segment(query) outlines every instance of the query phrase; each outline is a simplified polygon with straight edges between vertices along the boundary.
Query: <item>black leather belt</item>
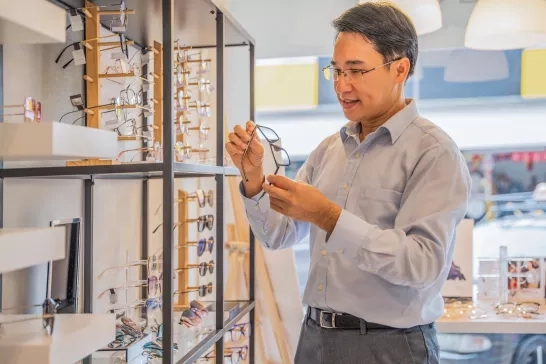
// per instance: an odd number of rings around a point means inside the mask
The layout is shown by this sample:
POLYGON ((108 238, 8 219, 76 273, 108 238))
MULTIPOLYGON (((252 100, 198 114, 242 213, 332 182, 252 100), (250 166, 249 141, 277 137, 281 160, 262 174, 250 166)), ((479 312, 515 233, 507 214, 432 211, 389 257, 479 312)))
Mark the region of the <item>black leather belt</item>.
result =
POLYGON ((309 308, 308 313, 310 318, 318 324, 321 328, 350 329, 393 329, 392 327, 375 323, 368 322, 353 315, 337 313, 326 311, 316 308, 309 308), (364 328, 360 325, 366 326, 364 328))

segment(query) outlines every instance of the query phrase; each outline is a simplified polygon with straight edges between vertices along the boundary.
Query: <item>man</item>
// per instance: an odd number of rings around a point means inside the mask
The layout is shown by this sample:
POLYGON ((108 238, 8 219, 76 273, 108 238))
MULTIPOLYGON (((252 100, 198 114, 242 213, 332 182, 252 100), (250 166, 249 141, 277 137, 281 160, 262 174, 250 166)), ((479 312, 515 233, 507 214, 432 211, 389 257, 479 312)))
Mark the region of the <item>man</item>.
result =
POLYGON ((409 18, 392 5, 372 2, 358 5, 348 10, 333 22, 337 33, 331 65, 324 70, 326 76, 330 76, 345 116, 349 121, 340 131, 324 140, 311 154, 294 181, 282 176, 264 176, 262 164, 264 147, 259 137, 252 137, 255 124, 238 125, 230 135, 226 148, 236 165, 245 175, 241 188, 252 229, 261 243, 271 249, 288 248, 310 234, 311 266, 303 301, 309 307, 303 324, 295 360, 296 364, 368 364, 439 363, 439 351, 434 322, 443 313, 443 301, 440 292, 449 272, 453 254, 456 227, 465 214, 471 183, 465 161, 455 143, 433 123, 419 116, 415 102, 404 98, 404 83, 413 73, 418 53, 417 34, 409 18))

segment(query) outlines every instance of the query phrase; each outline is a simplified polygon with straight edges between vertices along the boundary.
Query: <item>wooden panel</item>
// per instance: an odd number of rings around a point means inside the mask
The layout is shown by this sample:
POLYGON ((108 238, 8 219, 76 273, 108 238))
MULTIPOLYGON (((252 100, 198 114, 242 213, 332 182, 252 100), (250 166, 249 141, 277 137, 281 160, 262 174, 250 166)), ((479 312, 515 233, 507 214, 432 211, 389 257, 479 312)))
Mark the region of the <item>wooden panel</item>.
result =
POLYGON ((535 98, 546 97, 546 73, 543 68, 546 66, 546 49, 527 49, 522 52, 521 77, 521 96, 529 98, 535 98))
MULTIPOLYGON (((100 105, 100 86, 99 82, 100 52, 100 47, 98 46, 101 26, 100 23, 100 17, 98 13, 98 8, 91 2, 86 0, 85 5, 91 14, 92 18, 86 18, 85 39, 91 39, 86 43, 92 46, 92 50, 86 47, 86 75, 92 79, 92 82, 86 80, 86 107, 95 107, 100 105)), ((95 112, 97 113, 87 115, 87 127, 100 128, 100 112, 95 112)))
POLYGON ((164 97, 163 92, 163 82, 164 78, 163 67, 163 45, 155 40, 154 43, 154 56, 154 74, 160 76, 154 80, 153 92, 154 98, 157 102, 154 103, 154 114, 153 116, 154 124, 157 128, 154 129, 154 141, 159 141, 163 146, 163 139, 162 141, 163 131, 163 101, 164 97))
MULTIPOLYGON (((188 224, 185 222, 188 218, 188 193, 180 188, 178 191, 178 222, 182 224, 178 226, 178 237, 177 246, 186 245, 188 241, 188 224)), ((188 284, 189 270, 181 270, 178 274, 178 292, 184 292, 188 290, 188 284)), ((188 248, 178 248, 178 268, 183 268, 188 266, 188 248)), ((179 294, 177 305, 181 306, 181 308, 189 306, 189 294, 179 294)))

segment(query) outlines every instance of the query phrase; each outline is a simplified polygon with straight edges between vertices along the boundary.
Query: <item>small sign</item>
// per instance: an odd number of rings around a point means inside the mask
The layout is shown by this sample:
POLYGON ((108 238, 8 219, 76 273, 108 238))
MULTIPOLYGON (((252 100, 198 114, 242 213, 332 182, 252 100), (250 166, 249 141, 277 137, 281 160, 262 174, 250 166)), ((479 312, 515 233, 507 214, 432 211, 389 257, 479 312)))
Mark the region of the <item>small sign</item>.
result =
POLYGON ((71 26, 71 30, 75 32, 84 30, 83 22, 81 16, 78 14, 76 9, 70 9, 69 11, 70 17, 69 15, 69 19, 71 26))
POLYGON ((85 52, 78 42, 74 45, 74 49, 72 52, 72 57, 73 55, 75 65, 82 65, 86 64, 85 52))

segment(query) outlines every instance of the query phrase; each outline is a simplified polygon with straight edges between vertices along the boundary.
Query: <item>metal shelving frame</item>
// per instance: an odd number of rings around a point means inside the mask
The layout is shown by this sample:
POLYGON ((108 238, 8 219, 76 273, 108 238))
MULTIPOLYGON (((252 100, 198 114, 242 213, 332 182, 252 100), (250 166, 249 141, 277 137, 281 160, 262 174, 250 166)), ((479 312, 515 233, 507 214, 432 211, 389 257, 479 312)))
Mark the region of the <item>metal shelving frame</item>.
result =
MULTIPOLYGON (((176 364, 192 363, 204 354, 214 345, 216 346, 216 364, 223 363, 224 344, 223 335, 247 314, 250 318, 251 332, 254 333, 255 283, 255 255, 254 238, 251 231, 250 258, 250 280, 249 300, 242 303, 238 315, 226 321, 224 317, 224 222, 224 190, 225 176, 239 176, 237 169, 224 167, 224 51, 226 47, 245 46, 249 48, 250 70, 250 119, 254 119, 254 67, 255 61, 254 40, 217 0, 200 0, 208 3, 215 10, 216 24, 216 44, 194 48, 216 48, 216 69, 217 75, 216 166, 187 164, 174 162, 174 123, 165 122, 163 128, 163 162, 157 163, 70 167, 5 168, 0 159, 0 228, 3 227, 3 181, 8 178, 39 178, 80 179, 84 181, 84 192, 83 196, 84 210, 83 220, 84 224, 83 240, 84 246, 83 277, 83 291, 84 313, 92 313, 93 271, 93 192, 96 179, 139 179, 143 181, 142 204, 142 258, 147 260, 148 250, 148 196, 149 180, 161 178, 163 182, 163 226, 172 226, 174 222, 174 178, 212 177, 216 178, 216 241, 220 242, 216 247, 216 303, 215 312, 216 329, 199 343, 180 360, 176 364), (239 44, 226 44, 225 35, 225 27, 228 22, 246 41, 239 44)), ((173 351, 173 301, 172 297, 173 281, 173 274, 163 274, 163 315, 164 331, 163 344, 164 350, 162 364, 175 364, 173 351)), ((164 45, 172 45, 174 40, 174 0, 162 0, 162 25, 164 45)), ((164 46, 163 68, 165 77, 163 85, 163 95, 172 95, 174 91, 173 80, 174 69, 173 46, 164 46)), ((172 271, 174 264, 174 235, 172 229, 163 229, 164 272, 172 271)), ((163 120, 173 120, 173 98, 164 97, 163 120)), ((0 108, 3 102, 3 84, 2 45, 0 45, 0 108)), ((254 334, 249 337, 249 362, 254 364, 254 334)), ((2 278, 0 274, 0 311, 2 303, 2 278)), ((66 7, 66 2, 55 0, 61 5, 66 7)), ((90 363, 90 356, 83 361, 90 363)))

